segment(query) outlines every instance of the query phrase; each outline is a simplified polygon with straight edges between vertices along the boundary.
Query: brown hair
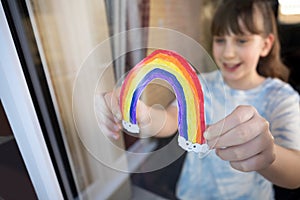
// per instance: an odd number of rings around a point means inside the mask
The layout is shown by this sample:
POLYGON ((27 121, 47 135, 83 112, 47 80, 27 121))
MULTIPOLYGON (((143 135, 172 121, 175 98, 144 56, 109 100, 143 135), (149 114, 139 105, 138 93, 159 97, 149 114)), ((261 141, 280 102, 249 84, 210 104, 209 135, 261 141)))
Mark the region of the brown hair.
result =
POLYGON ((243 31, 240 27, 239 20, 242 20, 244 24, 246 29, 251 33, 266 36, 270 34, 273 34, 275 38, 272 48, 267 56, 260 58, 257 68, 259 74, 265 77, 275 77, 279 78, 284 81, 288 81, 289 72, 288 68, 282 63, 280 55, 280 45, 278 37, 277 28, 274 11, 272 9, 271 2, 266 0, 244 0, 240 1, 232 0, 224 0, 218 7, 212 21, 212 28, 211 26, 212 35, 221 36, 228 34, 230 31, 235 34, 243 34, 243 31), (263 20, 263 31, 257 22, 258 20, 263 20), (257 12, 261 13, 260 19, 254 18, 254 17, 257 12))

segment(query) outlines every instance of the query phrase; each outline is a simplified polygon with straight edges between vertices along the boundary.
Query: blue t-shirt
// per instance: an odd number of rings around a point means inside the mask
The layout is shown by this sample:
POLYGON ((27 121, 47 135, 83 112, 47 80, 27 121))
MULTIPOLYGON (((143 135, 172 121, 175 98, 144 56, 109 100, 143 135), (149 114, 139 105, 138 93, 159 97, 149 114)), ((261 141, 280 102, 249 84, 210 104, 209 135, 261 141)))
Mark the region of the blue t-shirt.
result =
MULTIPOLYGON (((250 105, 254 106, 262 117, 269 121, 270 125, 270 130, 274 137, 276 143, 284 147, 294 149, 300 150, 300 123, 299 100, 299 94, 289 85, 275 78, 267 78, 262 84, 255 88, 247 90, 234 90, 224 83, 220 70, 208 73, 203 73, 200 78, 205 98, 205 110, 206 124, 212 124, 222 119, 233 111, 239 105, 250 105)), ((229 162, 221 160, 215 153, 215 151, 211 151, 207 156, 201 158, 195 153, 191 152, 187 154, 180 178, 177 184, 177 198, 190 200, 191 199, 209 199, 236 200, 241 199, 245 200, 252 199, 274 199, 274 194, 272 184, 257 172, 241 172, 232 168, 229 162)))

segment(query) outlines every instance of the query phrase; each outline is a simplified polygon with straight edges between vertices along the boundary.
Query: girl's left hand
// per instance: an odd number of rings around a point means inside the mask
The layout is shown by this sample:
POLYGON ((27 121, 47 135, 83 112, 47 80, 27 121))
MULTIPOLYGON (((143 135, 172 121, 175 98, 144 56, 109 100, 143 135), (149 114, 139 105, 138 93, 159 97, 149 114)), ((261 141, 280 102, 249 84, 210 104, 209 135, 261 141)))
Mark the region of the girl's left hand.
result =
POLYGON ((275 161, 275 156, 274 139, 269 129, 269 122, 261 116, 259 114, 253 106, 238 106, 232 113, 222 120, 208 127, 204 135, 210 147, 216 150, 216 154, 222 159, 230 162, 231 166, 236 169, 242 171, 256 171, 264 169, 270 166, 275 161))

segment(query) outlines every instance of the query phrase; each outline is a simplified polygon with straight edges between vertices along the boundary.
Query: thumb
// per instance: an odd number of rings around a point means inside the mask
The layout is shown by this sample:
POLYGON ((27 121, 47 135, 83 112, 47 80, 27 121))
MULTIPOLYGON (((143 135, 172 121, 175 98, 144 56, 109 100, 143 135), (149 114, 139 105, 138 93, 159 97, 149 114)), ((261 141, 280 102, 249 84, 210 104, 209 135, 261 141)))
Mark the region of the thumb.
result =
POLYGON ((119 100, 119 92, 115 93, 117 92, 110 92, 106 94, 105 93, 105 98, 107 106, 108 106, 112 113, 114 117, 114 119, 117 123, 118 122, 122 120, 121 109, 120 111, 119 100))

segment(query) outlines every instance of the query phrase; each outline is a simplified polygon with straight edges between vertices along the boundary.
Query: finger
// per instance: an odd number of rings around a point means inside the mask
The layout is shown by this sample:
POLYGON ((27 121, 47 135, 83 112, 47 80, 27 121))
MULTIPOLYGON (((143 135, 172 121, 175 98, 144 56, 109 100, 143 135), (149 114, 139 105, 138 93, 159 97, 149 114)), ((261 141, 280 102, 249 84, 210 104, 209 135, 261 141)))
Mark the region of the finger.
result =
POLYGON ((238 125, 245 122, 249 120, 253 117, 256 112, 255 108, 251 106, 238 106, 234 111, 223 119, 214 124, 209 126, 206 130, 204 134, 204 136, 207 140, 211 140, 224 134, 238 125))
POLYGON ((112 92, 113 102, 112 102, 113 104, 111 105, 115 106, 117 112, 118 111, 120 114, 120 105, 119 107, 120 103, 120 98, 121 88, 117 88, 112 92))
POLYGON ((121 129, 121 125, 117 122, 115 122, 115 120, 112 114, 110 113, 112 112, 106 112, 102 111, 105 110, 105 107, 101 108, 104 110, 98 110, 97 113, 97 118, 99 121, 102 127, 103 126, 112 127, 109 129, 113 130, 118 131, 121 129))
POLYGON ((119 135, 121 129, 119 128, 117 128, 113 129, 108 127, 114 127, 112 126, 100 126, 100 130, 101 130, 103 134, 107 136, 115 139, 119 139, 120 135, 120 133, 119 135))
POLYGON ((247 159, 256 155, 267 149, 269 146, 268 141, 273 142, 273 138, 268 138, 270 137, 266 134, 261 134, 252 140, 244 144, 225 148, 220 148, 216 149, 216 154, 222 159, 228 161, 239 161, 247 159))
POLYGON ((106 101, 104 96, 106 95, 104 94, 96 94, 95 99, 95 108, 97 112, 100 111, 106 113, 110 113, 110 110, 108 109, 106 101))
POLYGON ((112 113, 110 109, 109 107, 108 109, 107 103, 106 103, 104 95, 100 94, 102 95, 96 95, 95 100, 95 110, 97 118, 104 123, 105 123, 105 120, 110 119, 110 120, 114 120, 112 113))
POLYGON ((120 107, 120 95, 121 89, 119 88, 115 90, 114 95, 114 104, 115 102, 114 106, 115 106, 113 110, 113 113, 117 114, 115 115, 117 119, 121 121, 122 119, 122 115, 120 107))
POLYGON ((99 121, 100 124, 99 125, 100 130, 106 135, 113 138, 118 139, 119 137, 119 133, 121 129, 121 125, 120 124, 115 122, 114 118, 109 108, 108 108, 103 94, 99 95, 96 95, 95 99, 96 111, 96 116, 99 121))
POLYGON ((274 162, 275 158, 275 154, 269 151, 271 150, 269 149, 266 150, 248 159, 240 161, 234 161, 230 162, 230 163, 233 168, 238 170, 244 172, 256 171, 261 170, 266 168, 274 162), (266 156, 267 155, 269 156, 266 156))
POLYGON ((101 125, 108 127, 110 127, 109 129, 113 131, 117 131, 116 132, 121 130, 121 126, 120 124, 115 122, 113 119, 107 118, 101 118, 100 121, 101 125))
POLYGON ((119 99, 117 95, 118 94, 115 94, 111 92, 112 93, 106 93, 104 97, 107 105, 114 117, 114 119, 117 123, 118 122, 122 120, 122 117, 119 105, 119 99))
POLYGON ((260 134, 264 133, 264 132, 268 131, 269 127, 269 125, 267 121, 263 118, 256 114, 255 114, 253 118, 250 120, 241 124, 226 132, 227 133, 222 135, 218 138, 216 138, 208 141, 208 145, 215 148, 228 147, 239 145, 246 143, 252 140, 260 134))

